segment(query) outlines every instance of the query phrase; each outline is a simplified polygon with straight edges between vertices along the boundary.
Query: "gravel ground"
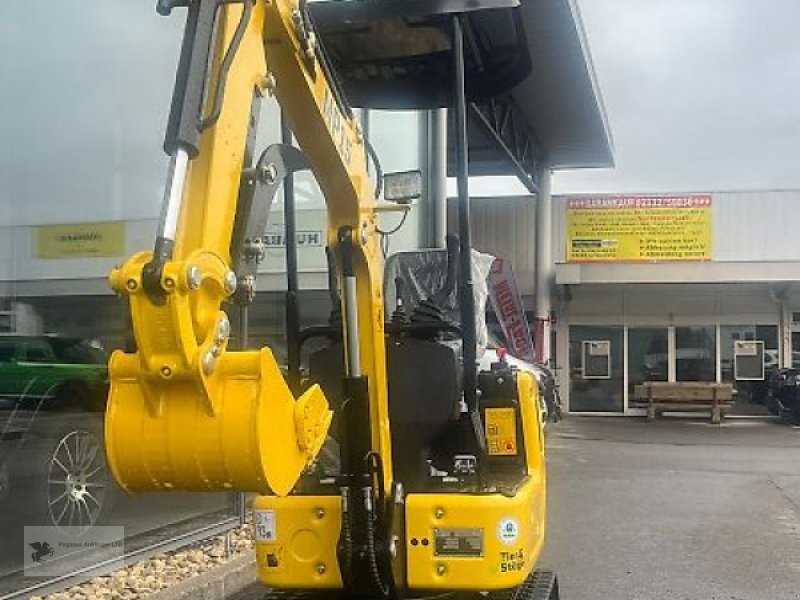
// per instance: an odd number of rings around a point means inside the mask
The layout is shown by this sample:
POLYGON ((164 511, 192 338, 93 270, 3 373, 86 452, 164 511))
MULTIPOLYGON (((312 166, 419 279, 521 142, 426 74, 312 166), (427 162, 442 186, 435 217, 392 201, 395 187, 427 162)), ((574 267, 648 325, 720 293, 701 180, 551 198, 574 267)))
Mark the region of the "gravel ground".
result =
POLYGON ((248 525, 233 530, 226 536, 219 536, 171 553, 163 553, 106 576, 94 578, 84 584, 45 596, 32 596, 30 600, 137 600, 229 561, 245 553, 253 551, 252 528, 248 525))

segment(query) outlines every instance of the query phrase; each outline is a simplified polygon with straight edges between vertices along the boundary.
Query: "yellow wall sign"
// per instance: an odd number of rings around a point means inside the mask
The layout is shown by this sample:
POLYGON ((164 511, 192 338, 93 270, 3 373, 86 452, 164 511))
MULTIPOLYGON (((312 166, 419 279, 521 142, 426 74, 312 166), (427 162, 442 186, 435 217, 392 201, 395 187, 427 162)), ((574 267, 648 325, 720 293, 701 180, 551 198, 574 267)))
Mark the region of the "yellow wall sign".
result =
POLYGON ((684 196, 658 196, 636 197, 623 196, 569 199, 567 206, 566 258, 568 262, 649 262, 672 261, 709 261, 712 256, 712 199, 710 195, 688 195, 684 196))
POLYGON ((99 222, 57 225, 46 225, 37 227, 35 234, 35 249, 37 258, 48 259, 93 257, 111 257, 122 256, 125 252, 125 224, 121 222, 99 222))

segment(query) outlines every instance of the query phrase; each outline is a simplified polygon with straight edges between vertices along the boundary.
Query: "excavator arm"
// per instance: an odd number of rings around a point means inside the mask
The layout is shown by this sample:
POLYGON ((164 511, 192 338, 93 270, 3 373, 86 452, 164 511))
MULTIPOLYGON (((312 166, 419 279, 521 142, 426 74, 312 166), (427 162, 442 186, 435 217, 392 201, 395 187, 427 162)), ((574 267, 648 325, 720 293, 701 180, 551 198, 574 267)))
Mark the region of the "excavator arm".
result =
POLYGON ((137 253, 109 275, 112 288, 128 300, 136 343, 136 352, 114 352, 110 362, 111 387, 106 416, 106 444, 110 466, 118 482, 129 491, 162 490, 238 490, 287 495, 323 444, 332 417, 325 395, 316 384, 295 399, 268 347, 253 351, 228 349, 232 326, 221 306, 234 298, 252 299, 259 238, 269 206, 283 175, 304 166, 290 147, 270 147, 253 166, 253 136, 261 96, 274 93, 320 184, 328 206, 328 241, 338 259, 342 289, 343 329, 351 421, 360 420, 359 453, 373 451, 383 458, 383 486, 387 489, 392 478, 391 467, 379 253, 374 196, 367 170, 363 137, 357 122, 334 87, 301 8, 291 0, 161 0, 157 8, 165 15, 178 5, 189 10, 164 149, 170 156, 170 168, 154 251, 137 253))

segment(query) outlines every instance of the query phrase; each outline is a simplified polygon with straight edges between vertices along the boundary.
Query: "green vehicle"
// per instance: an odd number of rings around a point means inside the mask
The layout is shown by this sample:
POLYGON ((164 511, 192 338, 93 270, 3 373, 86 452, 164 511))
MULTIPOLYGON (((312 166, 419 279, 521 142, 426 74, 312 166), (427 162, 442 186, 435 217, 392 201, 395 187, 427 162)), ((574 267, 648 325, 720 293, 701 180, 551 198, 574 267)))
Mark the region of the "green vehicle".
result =
POLYGON ((0 333, 0 500, 10 502, 23 498, 33 524, 55 526, 78 535, 94 525, 102 522, 110 510, 112 485, 103 447, 103 413, 108 387, 106 354, 100 344, 81 339, 54 335, 34 336, 0 333))

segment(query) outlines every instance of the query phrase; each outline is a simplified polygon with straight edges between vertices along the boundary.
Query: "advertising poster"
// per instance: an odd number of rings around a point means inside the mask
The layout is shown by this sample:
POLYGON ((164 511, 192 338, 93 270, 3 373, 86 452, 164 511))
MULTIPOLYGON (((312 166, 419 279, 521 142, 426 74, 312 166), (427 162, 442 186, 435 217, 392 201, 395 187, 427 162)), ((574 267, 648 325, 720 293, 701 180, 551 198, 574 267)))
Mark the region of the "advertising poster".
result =
POLYGON ((642 197, 624 196, 568 199, 566 221, 567 237, 566 257, 568 262, 653 262, 676 261, 709 261, 712 257, 712 195, 671 195, 642 197))

